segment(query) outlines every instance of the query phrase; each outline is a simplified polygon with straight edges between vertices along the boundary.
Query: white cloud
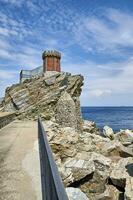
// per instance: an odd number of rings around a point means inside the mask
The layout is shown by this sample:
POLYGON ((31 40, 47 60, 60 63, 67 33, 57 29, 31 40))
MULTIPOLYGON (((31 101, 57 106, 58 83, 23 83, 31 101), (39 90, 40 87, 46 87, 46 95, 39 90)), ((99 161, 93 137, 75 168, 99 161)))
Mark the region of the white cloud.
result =
POLYGON ((17 6, 19 7, 23 4, 24 0, 19 1, 17 0, 0 0, 4 3, 6 3, 17 6))
POLYGON ((128 98, 129 94, 132 95, 133 95, 132 90, 133 92, 133 78, 132 80, 133 74, 133 62, 132 62, 129 60, 125 61, 127 62, 120 63, 116 63, 116 67, 119 65, 123 67, 123 71, 117 75, 106 77, 106 74, 103 73, 103 76, 100 77, 96 79, 90 80, 91 79, 86 79, 86 83, 88 90, 88 98, 90 94, 90 98, 92 97, 93 99, 94 95, 98 97, 103 96, 112 95, 109 97, 113 99, 113 95, 122 95, 126 98, 128 98))
POLYGON ((89 51, 102 51, 105 53, 119 52, 121 47, 133 47, 133 22, 132 24, 133 19, 133 15, 120 12, 120 11, 113 9, 108 9, 107 11, 103 11, 103 15, 102 17, 98 17, 94 16, 81 18, 77 25, 77 27, 74 27, 74 33, 77 40, 80 44, 84 48, 89 51))
MULTIPOLYGON (((58 38, 61 36, 67 35, 67 41, 74 41, 77 43, 87 51, 95 51, 107 53, 119 53, 121 50, 121 48, 128 47, 133 47, 133 15, 128 13, 124 13, 118 10, 114 9, 101 10, 100 16, 92 14, 91 16, 87 13, 82 14, 82 16, 80 12, 75 12, 75 9, 67 6, 67 3, 63 3, 59 1, 52 0, 48 0, 44 2, 41 1, 35 2, 27 0, 26 2, 22 1, 19 3, 15 0, 5 0, 5 2, 10 2, 10 4, 23 5, 27 11, 27 19, 21 19, 16 15, 18 17, 14 18, 12 14, 10 17, 3 13, 0 14, 0 18, 1 22, 5 24, 3 34, 7 35, 11 34, 18 35, 18 37, 21 37, 32 34, 36 32, 40 34, 40 37, 45 35, 45 32, 49 32, 56 35, 55 37, 58 38), (55 9, 53 13, 51 9, 55 9)), ((2 33, 1 29, 0 33, 2 33)))
POLYGON ((94 101, 96 106, 97 104, 98 106, 99 100, 103 100, 108 97, 108 98, 112 99, 112 104, 116 105, 115 104, 119 105, 118 99, 119 99, 120 103, 124 98, 128 100, 128 95, 133 96, 133 66, 133 61, 132 56, 131 58, 127 58, 127 60, 122 62, 112 62, 108 61, 108 63, 100 65, 99 64, 92 61, 87 61, 83 63, 64 63, 63 66, 64 66, 63 71, 68 71, 72 73, 73 74, 80 74, 84 75, 85 80, 84 81, 83 92, 81 98, 83 104, 86 105, 94 105, 94 101), (115 95, 121 96, 122 94, 123 99, 118 98, 116 103, 113 100, 114 96, 117 96, 115 95))
POLYGON ((17 31, 9 29, 10 28, 4 28, 0 27, 0 35, 6 36, 13 35, 17 35, 19 33, 17 31))
POLYGON ((0 68, 0 80, 2 80, 13 79, 17 74, 18 76, 18 71, 11 71, 7 70, 9 71, 5 70, 1 70, 0 68))
POLYGON ((101 97, 106 95, 111 94, 111 90, 109 90, 105 89, 105 90, 96 89, 94 90, 90 90, 89 93, 92 97, 101 97))

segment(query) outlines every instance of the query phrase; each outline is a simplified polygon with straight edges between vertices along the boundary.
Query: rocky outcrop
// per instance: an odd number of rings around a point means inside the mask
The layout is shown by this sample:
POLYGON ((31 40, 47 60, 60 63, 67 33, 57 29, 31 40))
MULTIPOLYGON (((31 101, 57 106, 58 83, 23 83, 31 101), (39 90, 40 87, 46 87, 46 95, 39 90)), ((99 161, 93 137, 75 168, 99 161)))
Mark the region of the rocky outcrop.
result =
POLYGON ((65 91, 59 99, 57 103, 56 109, 56 113, 55 118, 56 118, 56 122, 62 126, 63 127, 72 127, 77 129, 77 125, 78 125, 77 121, 76 110, 75 102, 74 101, 68 92, 65 91))
POLYGON ((2 105, 5 111, 14 111, 18 113, 18 119, 37 119, 38 113, 44 120, 44 126, 48 137, 49 143, 51 147, 60 173, 68 194, 70 200, 78 199, 81 200, 133 200, 133 132, 129 130, 122 130, 118 133, 114 134, 112 129, 106 125, 102 133, 93 122, 81 119, 79 95, 80 97, 81 89, 83 82, 83 77, 80 75, 73 76, 67 73, 56 73, 51 75, 47 74, 44 76, 25 81, 24 83, 15 85, 7 89, 5 97, 2 105))
MULTIPOLYGON (((56 123, 49 121, 45 121, 44 124, 49 140, 51 146, 56 159, 56 162, 63 181, 66 187, 75 188, 75 192, 78 187, 88 199, 93 200, 113 200, 132 199, 132 189, 133 173, 132 175, 133 167, 133 155, 130 148, 123 145, 117 137, 112 140, 103 136, 98 130, 95 123, 87 121, 83 121, 83 128, 82 132, 78 132, 72 127, 61 127, 56 123)), ((71 198, 73 199, 77 193, 71 191, 71 198)), ((79 198, 76 196, 77 199, 81 199, 79 198)))
POLYGON ((37 119, 39 114, 44 120, 51 120, 56 121, 62 126, 68 126, 76 128, 81 126, 81 117, 80 110, 79 97, 81 93, 81 88, 83 84, 83 77, 80 75, 75 75, 73 76, 69 73, 59 73, 48 73, 41 77, 34 78, 30 80, 25 80, 23 83, 14 85, 6 89, 5 96, 3 103, 3 111, 7 111, 10 112, 14 111, 18 113, 19 119, 37 119))

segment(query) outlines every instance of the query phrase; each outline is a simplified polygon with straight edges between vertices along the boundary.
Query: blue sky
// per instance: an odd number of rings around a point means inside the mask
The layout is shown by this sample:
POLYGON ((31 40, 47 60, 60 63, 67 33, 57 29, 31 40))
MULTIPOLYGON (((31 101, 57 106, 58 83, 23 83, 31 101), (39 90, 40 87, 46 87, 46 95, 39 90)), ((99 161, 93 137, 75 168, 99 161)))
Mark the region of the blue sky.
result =
POLYGON ((67 71, 73 74, 82 74, 85 78, 83 90, 81 98, 81 104, 89 106, 123 106, 133 105, 133 0, 48 0, 0 0, 0 96, 4 95, 5 88, 10 85, 19 81, 19 73, 21 69, 31 69, 42 64, 41 53, 46 49, 56 49, 62 52, 62 71, 67 71))

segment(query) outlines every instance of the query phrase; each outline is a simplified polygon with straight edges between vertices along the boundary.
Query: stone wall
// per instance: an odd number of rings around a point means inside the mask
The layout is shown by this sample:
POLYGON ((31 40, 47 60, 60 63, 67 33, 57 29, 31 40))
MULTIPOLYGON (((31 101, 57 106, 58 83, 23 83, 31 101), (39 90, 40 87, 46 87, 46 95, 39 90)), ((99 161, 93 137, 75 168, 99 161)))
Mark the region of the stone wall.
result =
POLYGON ((4 113, 6 114, 2 113, 0 115, 0 129, 5 126, 11 122, 15 119, 15 113, 4 113))

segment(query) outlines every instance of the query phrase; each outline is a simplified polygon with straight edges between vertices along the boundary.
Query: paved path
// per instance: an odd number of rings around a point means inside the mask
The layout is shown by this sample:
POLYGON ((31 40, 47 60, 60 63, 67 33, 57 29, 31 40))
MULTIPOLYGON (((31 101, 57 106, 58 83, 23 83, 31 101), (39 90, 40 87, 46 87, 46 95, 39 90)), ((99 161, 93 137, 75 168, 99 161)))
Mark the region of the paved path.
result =
POLYGON ((40 170, 40 166, 38 146, 38 142, 37 123, 29 121, 24 122, 20 121, 15 121, 0 130, 0 200, 41 200, 41 189, 40 170))

